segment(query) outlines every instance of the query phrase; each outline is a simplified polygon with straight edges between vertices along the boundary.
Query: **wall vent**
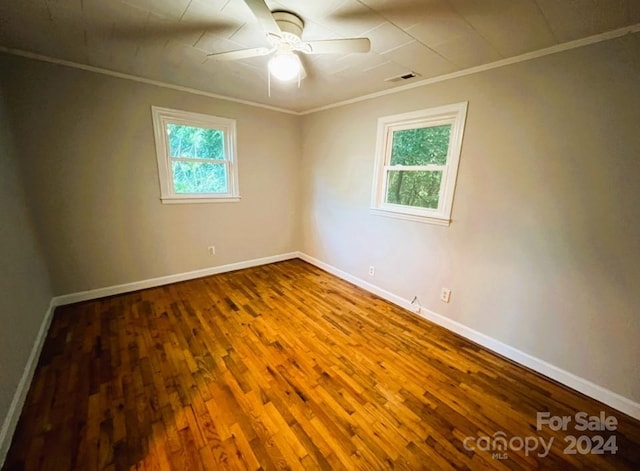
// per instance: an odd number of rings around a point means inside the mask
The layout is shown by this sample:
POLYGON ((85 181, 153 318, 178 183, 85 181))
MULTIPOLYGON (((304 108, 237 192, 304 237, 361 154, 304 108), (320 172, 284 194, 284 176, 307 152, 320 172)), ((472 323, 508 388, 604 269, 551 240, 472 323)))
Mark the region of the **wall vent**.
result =
POLYGON ((415 72, 408 72, 403 74, 385 79, 384 81, 389 82, 397 82, 399 81, 412 79, 419 76, 420 75, 415 72))

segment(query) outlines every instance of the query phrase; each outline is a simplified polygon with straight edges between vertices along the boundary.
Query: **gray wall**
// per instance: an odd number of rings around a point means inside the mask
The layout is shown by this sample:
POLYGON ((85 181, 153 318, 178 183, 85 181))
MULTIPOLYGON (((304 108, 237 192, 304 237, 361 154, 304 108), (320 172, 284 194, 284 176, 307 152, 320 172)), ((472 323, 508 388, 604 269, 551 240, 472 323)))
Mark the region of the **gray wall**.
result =
MULTIPOLYGON (((0 83, 0 258, 2 267, 0 271, 0 430, 5 422, 10 405, 26 365, 37 334, 49 305, 52 294, 44 261, 37 239, 32 228, 30 214, 25 201, 25 196, 17 168, 17 160, 29 157, 18 153, 13 140, 6 108, 5 94, 0 83)), ((5 449, 0 449, 0 464, 4 457, 5 449)))
POLYGON ((4 74, 19 152, 30 157, 21 161, 29 200, 51 274, 54 294, 58 295, 131 282, 289 252, 297 250, 299 150, 300 146, 299 118, 291 115, 58 66, 5 55, 0 57, 0 70, 4 74), (151 116, 152 105, 217 115, 237 120, 240 189, 242 200, 238 203, 168 205, 161 203, 151 116), (217 254, 212 257, 207 252, 208 245, 215 245, 217 254))
POLYGON ((309 115, 303 119, 302 209, 303 252, 409 300, 416 294, 424 307, 629 398, 640 401, 640 288, 640 35, 638 34, 534 60, 309 115), (449 228, 369 214, 375 148, 377 117, 462 101, 470 102, 451 223, 449 228), (438 295, 443 286, 453 290, 450 304, 439 302, 438 295), (367 275, 369 265, 377 267, 374 279, 367 275))

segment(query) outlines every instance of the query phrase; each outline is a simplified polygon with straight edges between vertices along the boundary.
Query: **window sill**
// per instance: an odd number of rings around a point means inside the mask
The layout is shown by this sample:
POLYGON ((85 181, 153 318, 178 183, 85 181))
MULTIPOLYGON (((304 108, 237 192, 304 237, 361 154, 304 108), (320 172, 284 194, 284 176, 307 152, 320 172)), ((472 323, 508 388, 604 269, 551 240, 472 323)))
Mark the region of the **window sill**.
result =
POLYGON ((450 226, 451 220, 446 218, 431 216, 410 214, 397 211, 381 209, 379 208, 370 208, 370 213, 372 214, 400 219, 429 224, 444 226, 450 226))
POLYGON ((240 202, 240 196, 225 197, 195 196, 173 196, 169 197, 162 197, 161 200, 163 204, 188 204, 211 203, 225 203, 240 202))

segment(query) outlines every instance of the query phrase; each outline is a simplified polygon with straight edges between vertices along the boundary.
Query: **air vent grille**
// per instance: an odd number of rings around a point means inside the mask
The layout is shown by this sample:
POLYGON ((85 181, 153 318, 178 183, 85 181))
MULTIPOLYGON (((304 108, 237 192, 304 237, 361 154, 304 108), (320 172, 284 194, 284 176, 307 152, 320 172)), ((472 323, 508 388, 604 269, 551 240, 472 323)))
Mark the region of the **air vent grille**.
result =
POLYGON ((386 82, 396 82, 405 80, 409 80, 415 78, 419 76, 420 75, 415 72, 408 72, 403 74, 385 79, 386 82))

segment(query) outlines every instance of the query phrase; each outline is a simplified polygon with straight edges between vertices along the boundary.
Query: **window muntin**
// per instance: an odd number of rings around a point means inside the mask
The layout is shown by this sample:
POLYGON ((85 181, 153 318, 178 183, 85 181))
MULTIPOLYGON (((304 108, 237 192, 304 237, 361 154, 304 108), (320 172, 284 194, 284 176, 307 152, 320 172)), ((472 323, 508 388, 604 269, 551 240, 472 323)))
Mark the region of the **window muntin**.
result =
POLYGON ((230 119, 157 107, 152 107, 162 202, 170 203, 239 201, 237 174, 237 159, 235 153, 235 121, 230 119))
POLYGON ((372 207, 372 211, 380 214, 447 225, 450 221, 450 217, 467 104, 459 104, 380 118, 378 124, 378 141, 372 207))

